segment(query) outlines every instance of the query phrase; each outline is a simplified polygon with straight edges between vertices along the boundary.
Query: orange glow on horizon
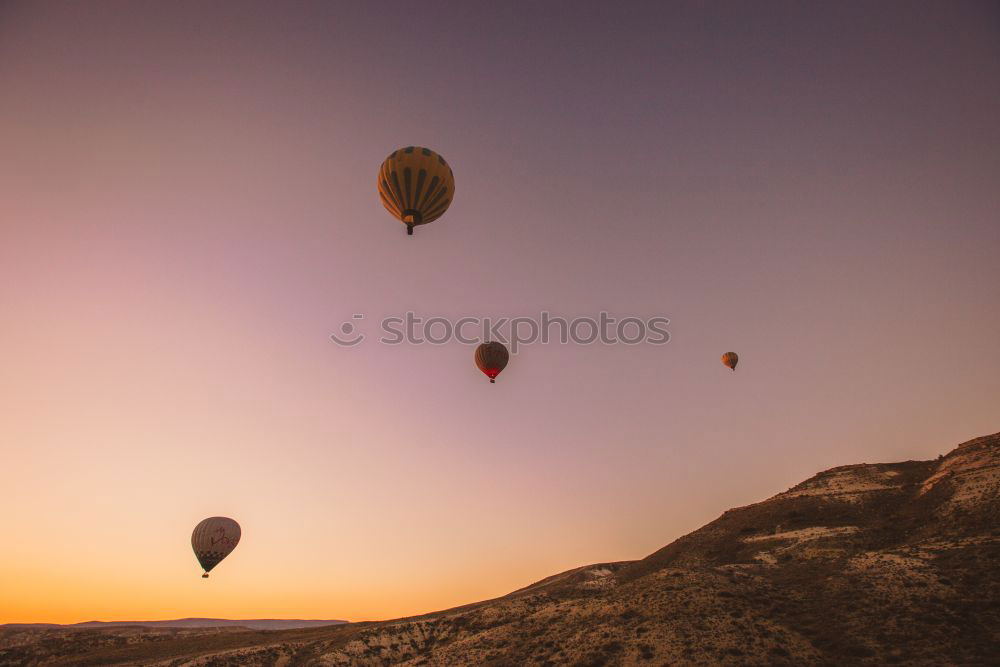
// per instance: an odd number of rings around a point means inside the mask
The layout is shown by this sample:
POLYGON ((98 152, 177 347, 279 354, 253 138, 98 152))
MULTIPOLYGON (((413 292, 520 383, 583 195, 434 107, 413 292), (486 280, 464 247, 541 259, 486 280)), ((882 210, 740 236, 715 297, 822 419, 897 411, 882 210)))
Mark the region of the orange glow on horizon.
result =
POLYGON ((965 440, 999 430, 1000 387, 994 358, 1000 334, 1000 188, 996 188, 1000 95, 995 14, 982 3, 942 3, 901 20, 894 4, 637 3, 625 13, 610 5, 570 13, 556 4, 454 3, 420 12, 378 10, 352 3, 113 3, 114 11, 96 11, 87 3, 0 2, 0 623, 168 619, 177 617, 379 619, 419 614, 499 596, 564 570, 593 563, 642 558, 728 509, 765 499, 829 466, 932 458, 965 440), (385 317, 534 317, 544 311, 560 316, 668 317, 670 342, 664 345, 524 345, 491 385, 476 367, 472 345, 379 344, 379 322, 385 317), (455 196, 444 216, 409 236, 378 201, 376 170, 391 150, 407 144, 434 147, 454 170, 455 196), (217 514, 242 525, 240 546, 204 581, 188 541, 196 522, 217 514), (358 347, 339 347, 329 337, 348 321, 369 335, 358 347), (728 349, 740 355, 735 373, 719 362, 728 349))

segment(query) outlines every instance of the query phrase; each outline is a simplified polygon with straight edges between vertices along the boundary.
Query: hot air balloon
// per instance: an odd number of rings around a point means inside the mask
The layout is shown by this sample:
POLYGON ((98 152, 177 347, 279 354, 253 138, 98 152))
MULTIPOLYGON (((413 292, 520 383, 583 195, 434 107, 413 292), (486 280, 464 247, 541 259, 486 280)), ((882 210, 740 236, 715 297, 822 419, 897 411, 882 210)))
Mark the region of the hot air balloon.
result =
POLYGON ((739 360, 737 353, 729 351, 723 354, 721 358, 723 364, 729 368, 734 371, 739 360))
POLYGON ((454 197, 454 176, 451 168, 442 156, 427 148, 411 146, 391 152, 379 169, 377 186, 382 204, 392 215, 407 226, 407 234, 412 235, 415 226, 429 223, 437 219, 446 211, 454 197))
POLYGON ((475 361, 478 368, 490 378, 490 382, 494 383, 497 376, 506 366, 509 360, 509 354, 507 348, 501 343, 495 341, 480 344, 475 351, 475 361))
POLYGON ((203 578, 207 578, 209 572, 233 551, 239 542, 241 535, 240 525, 235 520, 225 517, 210 517, 200 522, 194 529, 191 539, 192 547, 199 562, 204 570, 203 578))

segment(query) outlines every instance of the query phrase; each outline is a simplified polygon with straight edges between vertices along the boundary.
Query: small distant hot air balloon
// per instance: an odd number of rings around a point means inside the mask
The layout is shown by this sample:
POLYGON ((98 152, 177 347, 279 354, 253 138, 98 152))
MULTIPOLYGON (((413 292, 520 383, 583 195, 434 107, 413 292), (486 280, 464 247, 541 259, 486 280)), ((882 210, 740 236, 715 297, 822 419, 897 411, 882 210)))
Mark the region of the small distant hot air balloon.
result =
POLYGON ((723 364, 735 372, 735 369, 739 360, 737 353, 729 351, 723 354, 721 358, 723 364))
POLYGON ((495 379, 506 366, 509 360, 509 354, 507 348, 501 343, 495 341, 482 344, 478 346, 475 352, 475 361, 478 368, 490 378, 490 382, 494 383, 495 379))
POLYGON ((381 165, 378 175, 378 190, 382 204, 392 215, 407 226, 407 234, 412 235, 415 226, 429 223, 439 218, 446 211, 453 199, 455 185, 452 169, 442 156, 427 148, 410 146, 392 152, 381 165))
POLYGON ((240 541, 241 531, 239 524, 233 519, 225 517, 210 517, 200 522, 194 529, 191 539, 192 547, 199 562, 204 570, 203 578, 207 578, 210 571, 227 556, 231 553, 240 541))

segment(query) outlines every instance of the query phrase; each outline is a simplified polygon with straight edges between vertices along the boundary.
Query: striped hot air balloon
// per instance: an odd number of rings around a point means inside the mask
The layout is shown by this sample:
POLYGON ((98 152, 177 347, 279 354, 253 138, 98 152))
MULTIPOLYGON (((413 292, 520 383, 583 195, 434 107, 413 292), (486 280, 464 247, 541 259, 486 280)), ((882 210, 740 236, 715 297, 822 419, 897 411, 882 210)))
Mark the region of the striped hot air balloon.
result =
POLYGON ((721 358, 723 364, 729 368, 734 371, 739 360, 737 353, 731 351, 723 354, 721 358))
POLYGON ((490 378, 490 382, 494 384, 496 376, 507 366, 509 359, 509 354, 507 349, 502 343, 496 342, 488 342, 478 346, 475 352, 475 361, 478 368, 490 378))
POLYGON ((233 519, 225 517, 210 517, 200 522, 194 529, 191 539, 192 547, 199 562, 204 570, 203 578, 207 578, 210 571, 232 552, 240 541, 241 531, 239 524, 233 519))
POLYGON ((378 175, 378 190, 382 204, 392 215, 407 226, 407 233, 412 235, 414 226, 430 223, 442 216, 453 200, 455 184, 452 169, 442 156, 427 148, 410 146, 392 152, 381 165, 378 175))

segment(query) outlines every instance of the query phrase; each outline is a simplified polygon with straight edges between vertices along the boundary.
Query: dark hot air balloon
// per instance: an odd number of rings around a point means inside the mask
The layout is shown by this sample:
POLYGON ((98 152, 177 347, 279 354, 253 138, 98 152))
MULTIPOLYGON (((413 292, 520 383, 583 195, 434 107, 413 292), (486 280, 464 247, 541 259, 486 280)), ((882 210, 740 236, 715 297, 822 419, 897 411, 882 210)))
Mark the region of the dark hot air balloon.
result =
POLYGON ((478 368, 490 378, 490 382, 494 383, 495 379, 506 366, 509 360, 509 354, 507 349, 502 343, 496 342, 488 342, 479 345, 475 352, 475 361, 478 368))
POLYGON ((729 351, 723 354, 721 358, 723 364, 729 368, 734 371, 739 360, 737 353, 729 351))
POLYGON ((381 165, 378 175, 378 190, 382 204, 392 215, 407 226, 407 233, 411 235, 415 226, 429 223, 437 219, 446 211, 453 199, 455 186, 452 169, 442 156, 427 148, 410 146, 392 152, 381 165))
POLYGON ((192 547, 199 562, 204 570, 203 578, 207 578, 210 571, 232 552, 239 542, 241 535, 240 525, 235 520, 225 517, 210 517, 200 522, 194 529, 191 539, 192 547))

